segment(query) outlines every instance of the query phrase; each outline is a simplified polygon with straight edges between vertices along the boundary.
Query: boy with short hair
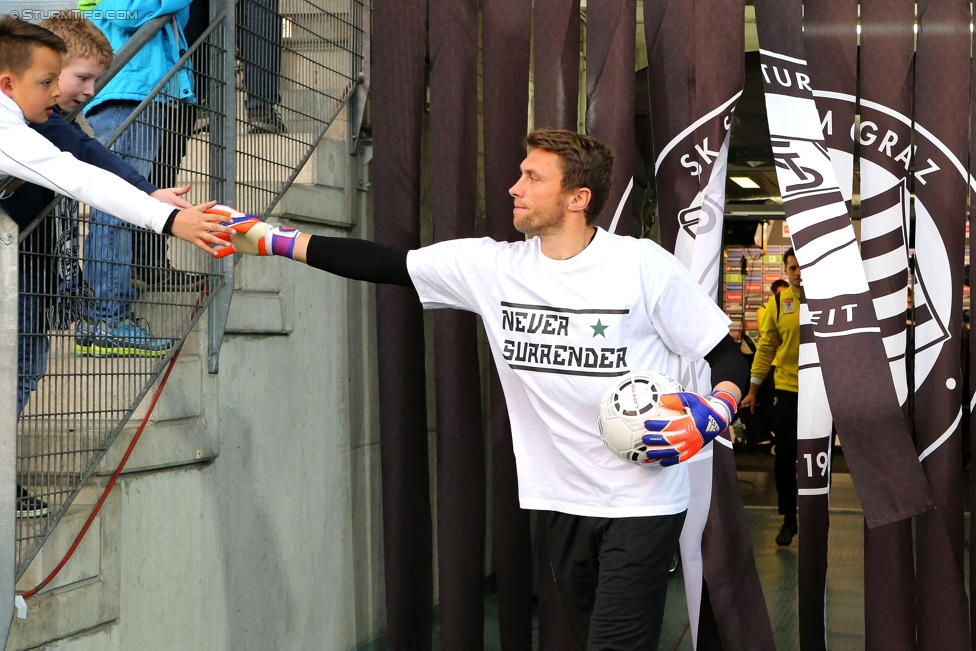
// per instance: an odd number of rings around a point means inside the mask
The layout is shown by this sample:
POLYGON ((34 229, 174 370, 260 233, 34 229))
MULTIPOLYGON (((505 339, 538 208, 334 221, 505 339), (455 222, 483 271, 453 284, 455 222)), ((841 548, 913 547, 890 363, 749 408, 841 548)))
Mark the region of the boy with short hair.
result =
MULTIPOLYGON (((190 187, 159 189, 123 159, 83 132, 78 124, 68 124, 62 116, 84 104, 94 95, 95 82, 111 64, 114 52, 106 37, 93 23, 73 11, 65 11, 43 21, 39 24, 63 39, 69 49, 63 58, 63 69, 59 78, 62 94, 47 122, 31 126, 61 149, 70 152, 80 159, 114 173, 151 196, 181 209, 193 206, 180 198, 190 187)), ((101 356, 160 356, 168 352, 174 342, 169 338, 152 336, 150 330, 130 315, 110 327, 89 316, 94 312, 99 288, 86 285, 85 309, 69 320, 83 320, 76 328, 75 354, 101 356)), ((56 216, 69 217, 71 235, 59 239, 72 242, 76 260, 77 244, 77 203, 66 199, 56 216)), ((88 282, 101 268, 115 265, 106 252, 86 250, 88 282)), ((51 201, 49 197, 31 210, 35 215, 51 201)), ((62 222, 53 218, 52 223, 56 226, 62 222)), ((108 288, 113 293, 121 288, 108 288)))
MULTIPOLYGON (((189 15, 189 0, 99 0, 98 11, 85 14, 104 35, 115 51, 124 47, 140 27, 159 16, 168 16, 168 24, 152 36, 84 108, 85 116, 95 138, 121 156, 143 175, 161 185, 173 184, 187 148, 196 102, 190 61, 179 63, 188 48, 183 30, 189 15), (175 69, 161 90, 156 87, 175 69), (138 109, 138 120, 129 122, 138 109), (152 101, 142 106, 147 97, 152 101)), ((127 228, 109 211, 93 210, 85 239, 86 274, 96 297, 81 330, 83 339, 89 331, 115 340, 119 347, 127 348, 133 336, 139 338, 140 333, 130 316, 142 291, 198 291, 202 284, 201 276, 174 269, 167 258, 165 245, 159 236, 127 228)))
MULTIPOLYGON (((0 192, 0 204, 21 227, 26 228, 53 199, 52 189, 70 196, 63 197, 54 214, 31 231, 23 245, 37 263, 19 268, 17 418, 46 370, 49 343, 46 332, 49 325, 65 329, 77 318, 71 297, 85 294, 79 265, 58 265, 53 253, 65 259, 77 258, 77 200, 69 197, 76 196, 95 204, 122 205, 131 221, 170 232, 175 228, 180 237, 205 248, 211 232, 223 230, 178 196, 189 188, 159 190, 97 142, 63 119, 64 111, 71 110, 93 94, 94 81, 111 61, 112 50, 94 36, 102 34, 87 22, 69 15, 47 22, 63 33, 68 42, 44 28, 5 17, 0 22, 0 176, 14 176, 37 182, 0 192), (68 299, 55 306, 44 297, 68 294, 68 299), (105 183, 114 196, 101 192, 98 183, 105 183), (63 79, 67 93, 60 94, 59 79, 63 79), (118 201, 133 199, 128 209, 118 201), (179 206, 176 210, 155 199, 179 206)), ((17 485, 17 511, 19 517, 40 517, 47 514, 47 504, 17 485)))
POLYGON ((225 244, 213 234, 231 230, 221 225, 218 219, 196 208, 179 210, 148 196, 115 175, 78 160, 70 154, 60 150, 28 126, 27 122, 42 123, 47 121, 61 93, 58 83, 62 65, 61 56, 67 50, 63 40, 42 27, 7 16, 0 19, 0 179, 14 177, 40 185, 114 214, 133 224, 174 235, 212 253, 211 246, 225 244))

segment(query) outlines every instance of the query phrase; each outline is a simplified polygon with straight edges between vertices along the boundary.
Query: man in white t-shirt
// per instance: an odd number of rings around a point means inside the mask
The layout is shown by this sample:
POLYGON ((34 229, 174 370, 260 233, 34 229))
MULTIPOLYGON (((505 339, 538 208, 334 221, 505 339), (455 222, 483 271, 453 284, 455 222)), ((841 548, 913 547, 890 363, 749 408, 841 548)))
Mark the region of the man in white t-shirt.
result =
POLYGON ((676 259, 652 241, 612 235, 593 225, 609 195, 612 165, 611 150, 592 138, 569 131, 537 130, 525 139, 529 150, 517 182, 511 189, 515 227, 534 238, 509 244, 485 238, 445 241, 407 253, 361 240, 306 235, 227 210, 236 250, 255 255, 283 255, 345 277, 414 287, 426 309, 453 307, 481 315, 509 407, 522 508, 554 512, 549 518, 548 543, 553 570, 568 618, 581 645, 589 649, 655 649, 659 641, 670 562, 677 544, 691 492, 684 462, 726 428, 748 379, 748 365, 728 332, 729 320, 676 259), (709 397, 683 392, 666 399, 684 414, 671 420, 647 421, 648 464, 625 463, 603 445, 597 423, 598 403, 612 379, 633 370, 648 369, 678 376, 680 360, 704 360, 710 362, 715 390, 709 397))

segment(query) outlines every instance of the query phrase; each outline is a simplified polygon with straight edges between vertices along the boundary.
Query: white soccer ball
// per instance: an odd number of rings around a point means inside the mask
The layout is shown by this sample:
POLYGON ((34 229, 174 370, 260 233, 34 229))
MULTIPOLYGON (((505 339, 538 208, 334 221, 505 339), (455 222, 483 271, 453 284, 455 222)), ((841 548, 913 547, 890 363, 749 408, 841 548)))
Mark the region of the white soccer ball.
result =
MULTIPOLYGON (((656 463, 645 456, 646 448, 641 439, 647 432, 644 427, 644 422, 665 409, 658 402, 661 395, 685 391, 681 384, 665 374, 653 371, 633 371, 616 379, 601 399, 598 423, 602 438, 607 447, 623 460, 634 463, 643 464, 656 463)), ((666 410, 671 415, 671 410, 666 410)))

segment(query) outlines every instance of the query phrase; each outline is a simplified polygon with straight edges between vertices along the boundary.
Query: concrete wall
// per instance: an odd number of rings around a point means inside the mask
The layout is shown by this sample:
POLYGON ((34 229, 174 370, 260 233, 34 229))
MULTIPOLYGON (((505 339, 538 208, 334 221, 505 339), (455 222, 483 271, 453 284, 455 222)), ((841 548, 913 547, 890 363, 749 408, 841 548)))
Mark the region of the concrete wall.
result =
MULTIPOLYGON (((62 651, 186 649, 268 650, 277 649, 351 650, 384 633, 382 543, 372 304, 372 288, 281 259, 244 259, 237 267, 235 294, 217 376, 206 373, 206 335, 201 331, 190 337, 151 422, 82 551, 66 567, 61 578, 32 600, 28 618, 14 622, 7 649, 47 648, 62 651)), ((338 119, 301 180, 308 182, 281 204, 282 219, 309 233, 368 236, 367 178, 359 172, 367 155, 351 158, 346 151, 346 121, 338 119), (344 206, 347 211, 322 218, 323 206, 344 206)), ((29 589, 60 559, 131 438, 132 426, 119 439, 95 477, 17 587, 29 589)))

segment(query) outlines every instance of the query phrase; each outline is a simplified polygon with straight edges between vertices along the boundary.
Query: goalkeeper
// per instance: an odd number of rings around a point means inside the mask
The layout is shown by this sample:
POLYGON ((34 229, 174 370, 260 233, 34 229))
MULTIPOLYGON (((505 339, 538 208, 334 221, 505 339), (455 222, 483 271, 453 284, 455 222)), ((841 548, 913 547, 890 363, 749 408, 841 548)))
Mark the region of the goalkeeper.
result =
POLYGON ((522 508, 549 511, 548 545, 554 574, 564 608, 580 645, 588 649, 656 649, 660 637, 669 568, 691 495, 685 461, 725 430, 748 378, 748 365, 728 332, 728 319, 675 258, 651 241, 612 235, 594 225, 610 191, 612 156, 608 148, 592 138, 569 131, 537 130, 525 139, 529 149, 516 184, 511 189, 515 227, 535 238, 510 244, 485 238, 448 241, 408 252, 360 240, 312 236, 225 210, 238 252, 284 256, 344 277, 415 288, 425 308, 459 308, 481 314, 509 408, 522 508), (653 369, 677 376, 681 359, 709 361, 715 390, 709 397, 680 392, 664 399, 681 414, 666 420, 648 421, 649 458, 661 463, 640 465, 624 462, 604 447, 597 426, 598 404, 610 379, 638 369, 653 369))

